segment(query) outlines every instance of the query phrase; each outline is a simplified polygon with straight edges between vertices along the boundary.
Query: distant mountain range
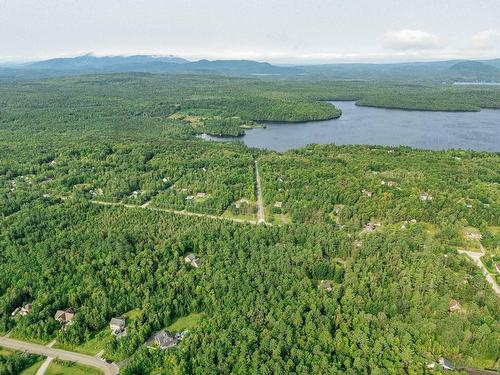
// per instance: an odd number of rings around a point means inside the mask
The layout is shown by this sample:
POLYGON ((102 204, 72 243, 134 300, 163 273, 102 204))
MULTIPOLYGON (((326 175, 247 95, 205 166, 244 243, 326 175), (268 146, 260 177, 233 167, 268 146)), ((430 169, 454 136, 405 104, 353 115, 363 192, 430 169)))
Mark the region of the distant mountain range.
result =
POLYGON ((333 77, 337 79, 390 80, 417 81, 425 80, 453 82, 454 81, 473 81, 500 82, 500 59, 493 60, 475 61, 461 60, 455 60, 431 62, 420 62, 385 64, 336 64, 305 66, 306 74, 333 77))
POLYGON ((41 76, 101 73, 137 72, 150 73, 169 73, 173 74, 184 73, 206 73, 236 75, 298 75, 304 73, 303 69, 295 67, 286 67, 276 66, 268 63, 245 60, 218 60, 214 61, 202 60, 193 62, 173 56, 159 57, 148 55, 96 57, 90 54, 77 57, 69 58, 57 58, 16 66, 0 68, 0 75, 41 76))
POLYGON ((99 57, 91 55, 85 55, 71 58, 57 58, 20 65, 15 65, 0 67, 0 77, 41 77, 83 74, 96 74, 129 72, 175 74, 217 74, 241 76, 261 75, 266 76, 293 76, 326 77, 332 79, 375 80, 428 81, 475 81, 500 82, 500 59, 479 61, 456 60, 433 62, 397 63, 389 64, 336 64, 289 66, 279 66, 264 62, 259 62, 247 60, 219 60, 211 61, 207 60, 191 61, 173 56, 165 56, 161 57, 148 55, 120 56, 109 56, 99 57))

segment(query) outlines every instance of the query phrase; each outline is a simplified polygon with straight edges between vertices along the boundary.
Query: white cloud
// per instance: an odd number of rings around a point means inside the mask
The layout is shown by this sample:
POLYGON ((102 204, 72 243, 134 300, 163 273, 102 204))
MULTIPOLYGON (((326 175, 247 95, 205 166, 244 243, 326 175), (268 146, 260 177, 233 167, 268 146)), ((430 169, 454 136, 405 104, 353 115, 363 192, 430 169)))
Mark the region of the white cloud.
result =
POLYGON ((489 29, 478 33, 473 36, 472 39, 474 46, 478 48, 494 48, 500 45, 500 29, 489 29))
POLYGON ((404 29, 402 30, 389 32, 385 34, 385 47, 396 50, 423 50, 444 48, 441 40, 436 36, 427 32, 419 30, 404 29))

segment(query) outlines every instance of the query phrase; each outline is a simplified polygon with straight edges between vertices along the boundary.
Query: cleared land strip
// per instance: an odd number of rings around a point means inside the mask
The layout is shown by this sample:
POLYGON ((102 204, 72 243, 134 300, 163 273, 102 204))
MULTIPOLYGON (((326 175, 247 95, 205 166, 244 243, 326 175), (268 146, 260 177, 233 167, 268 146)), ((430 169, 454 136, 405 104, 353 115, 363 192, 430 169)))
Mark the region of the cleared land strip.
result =
POLYGON ((461 254, 465 254, 471 258, 476 265, 480 267, 488 282, 492 285, 494 292, 498 295, 500 295, 500 288, 498 284, 496 282, 494 276, 492 276, 482 262, 480 258, 484 255, 484 253, 474 252, 463 250, 459 250, 457 251, 461 254))
POLYGON ((265 214, 262 195, 261 182, 258 166, 258 162, 256 159, 254 162, 255 167, 256 185, 257 201, 258 211, 257 216, 258 214, 258 223, 265 223, 265 214))
POLYGON ((57 349, 37 344, 26 342, 5 337, 0 337, 0 346, 20 351, 25 351, 31 353, 68 361, 76 362, 88 366, 97 368, 102 371, 103 371, 104 375, 117 375, 119 371, 118 366, 112 363, 108 363, 95 357, 82 354, 59 349, 57 349))
MULTIPOLYGON (((119 206, 128 208, 145 209, 153 211, 165 212, 179 215, 195 217, 202 217, 217 220, 222 220, 236 222, 238 223, 255 225, 258 224, 254 221, 240 219, 207 214, 190 212, 164 208, 152 207, 148 204, 144 204, 140 206, 136 205, 115 202, 89 201, 92 203, 100 205, 111 206, 119 206)), ((266 225, 271 225, 270 223, 266 225)))

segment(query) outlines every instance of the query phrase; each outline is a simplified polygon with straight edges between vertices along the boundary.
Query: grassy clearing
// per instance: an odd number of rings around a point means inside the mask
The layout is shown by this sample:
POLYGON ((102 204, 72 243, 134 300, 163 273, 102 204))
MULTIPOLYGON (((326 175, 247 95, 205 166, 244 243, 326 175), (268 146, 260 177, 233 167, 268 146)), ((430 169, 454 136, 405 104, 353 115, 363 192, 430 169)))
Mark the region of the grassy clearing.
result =
POLYGON ((480 252, 481 250, 481 245, 480 240, 479 240, 468 238, 466 234, 469 233, 479 234, 479 230, 477 228, 471 227, 464 227, 462 231, 463 243, 463 245, 467 250, 480 252))
POLYGON ((57 343, 54 348, 57 348, 72 351, 88 355, 94 356, 102 350, 111 339, 111 334, 107 326, 95 335, 94 337, 80 345, 73 345, 57 343))
POLYGON ((26 337, 23 335, 16 332, 15 328, 14 328, 10 337, 14 339, 18 339, 19 340, 33 343, 42 345, 46 345, 52 341, 54 339, 52 338, 49 340, 43 340, 35 338, 30 337, 26 337))
POLYGON ((255 214, 243 214, 237 215, 231 212, 230 210, 226 210, 223 214, 222 216, 228 218, 241 220, 250 221, 257 221, 257 218, 255 214))
POLYGON ((99 375, 103 373, 97 369, 66 361, 54 360, 49 366, 45 374, 48 375, 99 375))
POLYGON ((25 369, 18 374, 20 375, 36 375, 36 374, 38 370, 41 366, 45 360, 46 359, 43 359, 35 363, 31 366, 25 369))
POLYGON ((168 332, 177 332, 187 330, 191 330, 199 326, 201 321, 205 315, 204 313, 192 313, 187 316, 178 318, 174 323, 167 327, 168 332))
POLYGON ((10 355, 14 353, 14 352, 9 349, 1 347, 0 348, 0 355, 10 355))

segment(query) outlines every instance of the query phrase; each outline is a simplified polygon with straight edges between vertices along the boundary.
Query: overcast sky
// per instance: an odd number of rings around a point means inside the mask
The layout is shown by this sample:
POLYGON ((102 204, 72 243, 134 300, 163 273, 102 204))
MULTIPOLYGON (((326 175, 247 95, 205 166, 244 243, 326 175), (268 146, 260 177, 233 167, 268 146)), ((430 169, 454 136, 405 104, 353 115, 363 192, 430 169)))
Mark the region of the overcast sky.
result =
POLYGON ((240 58, 284 62, 386 61, 462 58, 489 58, 500 57, 500 0, 173 0, 0 0, 0 60, 25 60, 74 55, 91 52, 97 55, 142 54, 176 55, 192 59, 203 58, 216 59, 240 58))

